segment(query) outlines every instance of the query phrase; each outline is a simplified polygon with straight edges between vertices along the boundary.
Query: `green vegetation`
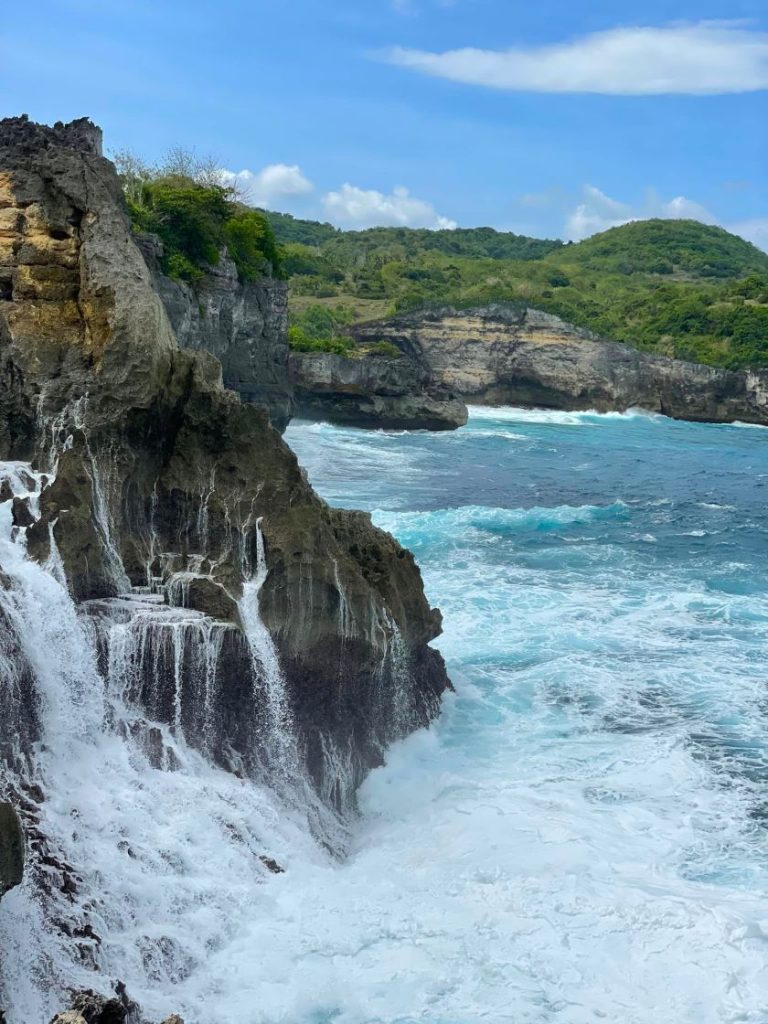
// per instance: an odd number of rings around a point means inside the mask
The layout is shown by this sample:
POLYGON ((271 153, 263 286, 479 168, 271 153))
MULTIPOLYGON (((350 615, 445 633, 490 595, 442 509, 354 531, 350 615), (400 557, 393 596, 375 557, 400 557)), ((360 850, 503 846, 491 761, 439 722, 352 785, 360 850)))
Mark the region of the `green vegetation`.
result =
POLYGON ((352 310, 342 304, 332 307, 316 305, 310 305, 300 313, 291 315, 291 321, 288 332, 289 345, 292 349, 305 352, 330 352, 341 355, 350 355, 355 348, 355 341, 343 334, 343 328, 355 318, 352 310))
POLYGON ((721 229, 690 221, 651 220, 623 225, 576 244, 544 242, 485 229, 429 232, 395 228, 350 233, 281 215, 268 214, 282 249, 285 268, 291 282, 291 309, 347 309, 355 319, 435 305, 474 306, 496 301, 523 303, 555 314, 599 334, 643 349, 720 366, 768 365, 768 254, 721 229))
POLYGON ((128 211, 135 230, 151 232, 159 236, 163 243, 162 270, 171 277, 197 284, 208 268, 218 265, 224 247, 236 265, 240 281, 252 280, 265 274, 282 275, 280 256, 271 226, 263 212, 250 208, 239 200, 235 189, 224 181, 212 162, 197 161, 193 156, 177 149, 161 168, 149 167, 130 154, 117 154, 116 162, 122 178, 128 211))

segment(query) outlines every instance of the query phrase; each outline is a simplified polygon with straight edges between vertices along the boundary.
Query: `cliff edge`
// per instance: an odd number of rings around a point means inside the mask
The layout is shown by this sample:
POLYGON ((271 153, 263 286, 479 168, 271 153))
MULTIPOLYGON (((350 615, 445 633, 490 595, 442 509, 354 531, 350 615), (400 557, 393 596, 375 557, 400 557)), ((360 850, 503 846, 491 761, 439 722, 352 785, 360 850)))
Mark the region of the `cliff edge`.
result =
POLYGON ((539 310, 496 304, 470 309, 447 308, 403 314, 384 321, 359 324, 353 331, 359 344, 386 342, 395 346, 416 365, 426 368, 432 386, 449 390, 467 402, 492 405, 521 405, 570 410, 625 411, 633 406, 683 420, 768 424, 768 370, 725 370, 649 354, 620 343, 605 340, 539 310))

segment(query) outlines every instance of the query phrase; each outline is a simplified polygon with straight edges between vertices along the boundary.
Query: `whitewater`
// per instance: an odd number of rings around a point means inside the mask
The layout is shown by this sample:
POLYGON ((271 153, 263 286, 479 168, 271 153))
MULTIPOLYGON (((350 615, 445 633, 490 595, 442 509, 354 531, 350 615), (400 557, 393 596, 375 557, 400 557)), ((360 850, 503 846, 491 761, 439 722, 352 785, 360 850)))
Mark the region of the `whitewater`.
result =
MULTIPOLYGON (((45 1024, 65 982, 100 987, 120 977, 151 1020, 178 1011, 189 1024, 546 1024, 764 1024, 768 1018, 768 511, 768 430, 685 424, 653 416, 473 409, 467 427, 452 433, 384 433, 294 422, 285 434, 317 489, 333 504, 367 509, 417 555, 430 599, 445 615, 440 646, 455 686, 436 724, 398 744, 362 787, 360 818, 344 827, 344 851, 328 839, 336 826, 293 781, 289 732, 272 647, 252 601, 246 625, 277 731, 278 784, 235 778, 186 746, 182 731, 161 730, 174 770, 154 769, 131 737, 136 717, 118 660, 105 690, 89 628, 57 579, 56 566, 36 567, 11 537, 9 508, 0 506, 0 566, 15 582, 10 607, 43 689, 44 736, 38 768, 47 793, 40 827, 78 867, 84 892, 94 895, 102 977, 68 962, 65 943, 45 931, 42 909, 27 885, 5 896, 0 911, 0 943, 14 989, 9 1024, 45 1024), (285 869, 273 875, 265 856, 285 869)), ((144 616, 171 614, 137 594, 144 616)), ((255 596, 263 580, 262 552, 250 583, 255 596)), ((201 630, 182 616, 174 630, 201 630)))

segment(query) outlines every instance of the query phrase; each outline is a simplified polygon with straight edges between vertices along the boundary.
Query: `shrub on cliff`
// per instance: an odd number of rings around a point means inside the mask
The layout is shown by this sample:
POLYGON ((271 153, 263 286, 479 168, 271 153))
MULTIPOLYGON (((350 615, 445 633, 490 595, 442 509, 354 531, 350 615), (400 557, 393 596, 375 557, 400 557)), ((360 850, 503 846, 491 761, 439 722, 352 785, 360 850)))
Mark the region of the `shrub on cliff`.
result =
POLYGON ((345 356, 349 355, 355 347, 352 339, 343 337, 325 338, 311 337, 300 326, 294 325, 288 328, 288 339, 290 348, 297 351, 306 352, 328 352, 345 356))
POLYGON ((269 221, 261 211, 247 207, 238 200, 238 193, 215 168, 212 161, 200 162, 182 151, 175 151, 160 169, 149 166, 129 154, 118 154, 116 160, 123 182, 128 211, 135 227, 158 235, 164 244, 163 269, 169 276, 194 283, 200 280, 207 268, 218 264, 221 252, 225 246, 237 268, 240 281, 252 280, 266 273, 282 276, 280 253, 269 221))

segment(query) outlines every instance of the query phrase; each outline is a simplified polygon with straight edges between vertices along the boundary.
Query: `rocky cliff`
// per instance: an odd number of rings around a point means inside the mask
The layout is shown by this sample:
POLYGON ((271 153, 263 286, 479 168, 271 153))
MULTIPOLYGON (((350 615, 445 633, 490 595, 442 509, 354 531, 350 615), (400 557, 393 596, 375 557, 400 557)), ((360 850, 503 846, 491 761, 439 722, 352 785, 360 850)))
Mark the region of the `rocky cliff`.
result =
MULTIPOLYGON (((40 822, 69 801, 45 803, 46 786, 80 786, 65 752, 88 722, 131 747, 124 764, 177 771, 191 749, 240 778, 270 783, 295 803, 304 780, 341 819, 353 810, 355 787, 391 741, 430 721, 448 682, 440 655, 427 645, 440 632, 440 615, 427 604, 414 557, 361 513, 332 509, 313 492, 294 456, 260 409, 223 387, 220 363, 210 354, 180 347, 172 319, 192 349, 202 340, 191 293, 157 279, 131 233, 113 166, 101 156, 101 132, 86 120, 46 127, 18 117, 0 122, 0 460, 0 658, 8 682, 0 691, 5 731, 0 737, 0 798, 12 796, 26 819, 31 864, 25 886, 48 894, 46 932, 76 940, 77 957, 98 967, 102 945, 89 916, 104 894, 79 897, 90 865, 74 863, 89 827, 80 811, 76 835, 58 839, 40 822), (60 749, 56 771, 44 765, 60 749)), ((234 291, 225 264, 222 280, 199 299, 207 317, 233 320, 219 334, 225 348, 239 309, 280 308, 271 281, 255 288, 252 306, 234 291)), ((254 352, 249 373, 273 358, 254 352)), ((101 907, 102 922, 119 912, 101 907)), ((48 983, 65 985, 50 968, 48 983)))
POLYGON ((390 341, 418 366, 427 366, 432 385, 451 390, 468 402, 537 406, 569 410, 623 411, 634 406, 676 418, 698 421, 768 423, 768 371, 729 371, 643 353, 625 345, 600 339, 553 316, 536 310, 500 305, 464 310, 419 311, 379 322, 360 325, 354 332, 358 342, 390 341))
POLYGON ((353 426, 392 429, 425 429, 434 430, 455 429, 467 422, 466 406, 445 388, 431 385, 428 368, 419 361, 409 358, 370 353, 360 349, 348 356, 319 352, 292 352, 290 356, 291 376, 294 384, 298 414, 353 426))
POLYGON ((224 252, 217 266, 209 268, 196 286, 170 278, 162 273, 160 263, 162 244, 156 236, 144 234, 135 238, 152 273, 154 286, 162 301, 179 345, 190 350, 211 352, 221 363, 224 385, 238 393, 243 401, 266 409, 272 425, 283 431, 293 413, 293 392, 288 366, 287 323, 288 295, 286 282, 266 276, 258 280, 240 282, 234 262, 224 252))

